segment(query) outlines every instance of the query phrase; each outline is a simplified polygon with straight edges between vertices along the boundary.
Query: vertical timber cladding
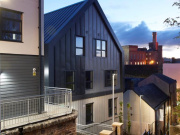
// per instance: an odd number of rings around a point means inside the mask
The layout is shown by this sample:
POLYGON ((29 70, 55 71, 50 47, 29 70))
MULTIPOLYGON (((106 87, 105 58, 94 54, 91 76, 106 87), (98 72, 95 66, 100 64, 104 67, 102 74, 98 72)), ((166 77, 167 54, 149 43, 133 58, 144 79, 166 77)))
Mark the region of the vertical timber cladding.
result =
POLYGON ((66 71, 75 71, 75 94, 85 94, 85 70, 92 70, 94 75, 94 79, 93 90, 89 91, 89 93, 101 92, 105 90, 110 90, 110 87, 104 87, 104 70, 117 70, 118 74, 118 84, 115 88, 120 90, 120 57, 121 59, 120 53, 107 27, 106 27, 95 6, 91 5, 84 13, 82 13, 80 17, 70 24, 70 28, 65 31, 62 37, 57 35, 50 43, 46 44, 45 48, 49 48, 48 53, 49 77, 49 85, 57 87, 66 87, 65 80, 65 75, 66 71), (96 56, 95 39, 99 39, 107 41, 107 58, 97 58, 96 56), (76 36, 80 36, 84 37, 85 49, 85 56, 76 56, 75 51, 76 53, 76 36))
POLYGON ((14 98, 23 97, 31 95, 38 95, 40 90, 39 89, 39 56, 27 55, 22 55, 4 54, 0 54, 1 60, 1 78, 0 82, 1 94, 1 100, 6 99, 14 98), (36 76, 33 76, 33 68, 36 68, 36 76))
POLYGON ((98 11, 94 5, 92 5, 86 10, 85 15, 85 53, 85 70, 92 70, 94 75, 93 90, 87 90, 86 93, 103 92, 101 91, 109 90, 112 88, 110 87, 103 87, 105 86, 104 73, 105 70, 117 70, 118 74, 118 85, 114 88, 116 89, 120 89, 120 58, 121 58, 119 50, 114 41, 112 36, 111 36, 109 31, 98 12, 98 11), (105 40, 107 43, 107 57, 103 58, 96 57, 96 46, 95 39, 105 40))

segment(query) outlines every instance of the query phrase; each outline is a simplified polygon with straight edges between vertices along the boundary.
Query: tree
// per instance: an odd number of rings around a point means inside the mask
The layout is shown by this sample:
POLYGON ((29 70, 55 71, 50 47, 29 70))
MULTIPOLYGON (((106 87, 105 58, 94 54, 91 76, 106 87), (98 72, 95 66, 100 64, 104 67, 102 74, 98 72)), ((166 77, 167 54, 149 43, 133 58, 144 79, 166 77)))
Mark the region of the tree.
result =
POLYGON ((175 114, 176 114, 178 118, 178 122, 180 123, 180 89, 177 89, 178 98, 177 102, 177 106, 175 108, 175 114))
MULTIPOLYGON (((174 18, 168 17, 170 18, 165 19, 164 23, 168 24, 170 26, 180 27, 180 16, 178 16, 174 18)), ((180 8, 180 0, 176 2, 174 2, 172 6, 177 6, 179 10, 180 8)), ((177 37, 174 38, 180 38, 180 31, 179 34, 177 37)))

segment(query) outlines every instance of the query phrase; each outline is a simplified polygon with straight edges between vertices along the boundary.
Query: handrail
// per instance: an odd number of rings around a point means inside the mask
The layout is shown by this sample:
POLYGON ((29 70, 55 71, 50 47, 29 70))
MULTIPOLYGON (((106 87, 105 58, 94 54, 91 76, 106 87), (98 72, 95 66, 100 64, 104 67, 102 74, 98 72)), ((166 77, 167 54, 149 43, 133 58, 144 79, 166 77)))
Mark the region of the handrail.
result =
POLYGON ((41 95, 37 95, 24 97, 20 98, 14 98, 3 100, 2 100, 0 104, 2 109, 1 118, 1 128, 2 130, 19 126, 30 123, 35 122, 41 121, 46 119, 63 115, 68 114, 72 112, 72 91, 69 89, 62 90, 62 88, 53 88, 53 92, 51 88, 46 87, 45 94, 41 95), (55 92, 54 91, 55 89, 61 91, 55 92), (49 91, 50 93, 46 92, 49 91))

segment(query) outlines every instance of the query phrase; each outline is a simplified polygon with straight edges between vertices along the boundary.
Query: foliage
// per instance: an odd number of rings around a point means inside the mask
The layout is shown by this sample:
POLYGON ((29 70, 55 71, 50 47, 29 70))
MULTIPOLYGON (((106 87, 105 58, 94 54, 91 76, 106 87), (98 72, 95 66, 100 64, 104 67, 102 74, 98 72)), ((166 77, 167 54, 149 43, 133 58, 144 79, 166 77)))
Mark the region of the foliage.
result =
POLYGON ((119 118, 119 122, 122 123, 123 121, 123 102, 121 100, 119 104, 120 106, 119 118))
POLYGON ((173 112, 177 115, 179 124, 180 122, 180 89, 177 89, 177 95, 179 92, 179 95, 177 101, 177 106, 175 108, 175 112, 173 112))
POLYGON ((127 106, 128 114, 128 134, 130 134, 131 123, 130 118, 130 108, 131 106, 128 102, 127 106))
MULTIPOLYGON (((173 26, 180 27, 180 16, 178 16, 174 18, 168 17, 170 18, 165 19, 164 23, 168 24, 169 26, 173 26)), ((180 1, 178 2, 179 1, 175 2, 174 2, 172 6, 177 6, 179 10, 180 8, 180 1)), ((176 38, 180 38, 180 33, 179 31, 179 36, 175 37, 176 38)))

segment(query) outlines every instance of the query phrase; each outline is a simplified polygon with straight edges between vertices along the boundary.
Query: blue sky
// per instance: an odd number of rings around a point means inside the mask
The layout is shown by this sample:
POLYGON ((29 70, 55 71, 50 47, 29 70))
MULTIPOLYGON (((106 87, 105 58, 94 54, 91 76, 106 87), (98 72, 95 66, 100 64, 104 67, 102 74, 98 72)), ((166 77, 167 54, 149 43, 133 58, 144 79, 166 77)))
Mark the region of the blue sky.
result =
MULTIPOLYGON (((148 43, 152 41, 152 31, 157 31, 157 39, 160 45, 163 45, 163 57, 180 57, 180 48, 178 49, 180 45, 180 39, 173 39, 180 31, 178 27, 169 27, 163 23, 166 18, 171 17, 177 17, 180 13, 180 9, 171 5, 177 0, 98 0, 105 14, 116 34, 121 44, 121 45, 134 44, 139 45, 143 47, 147 47, 148 43)), ((71 4, 78 2, 82 0, 45 0, 45 13, 64 7, 71 4)))

